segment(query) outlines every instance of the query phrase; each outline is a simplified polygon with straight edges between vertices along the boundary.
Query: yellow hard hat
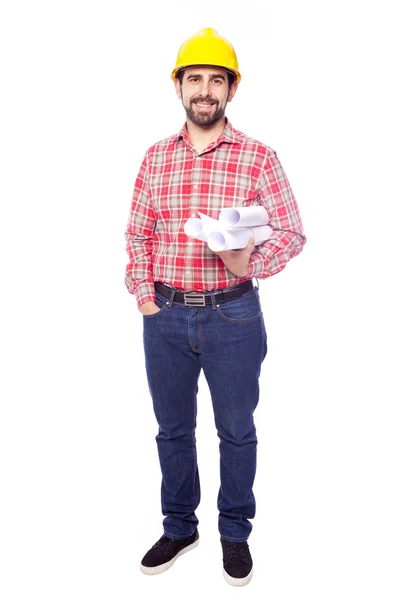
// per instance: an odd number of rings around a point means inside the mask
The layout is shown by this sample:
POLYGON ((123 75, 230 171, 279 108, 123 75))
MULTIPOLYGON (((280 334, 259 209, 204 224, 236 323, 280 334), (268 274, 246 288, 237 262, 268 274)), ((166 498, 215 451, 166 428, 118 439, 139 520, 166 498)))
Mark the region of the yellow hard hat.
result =
POLYGON ((232 45, 213 28, 205 28, 185 41, 180 48, 178 54, 175 67, 171 74, 172 80, 176 79, 177 72, 181 69, 186 67, 203 65, 220 67, 229 70, 235 74, 237 83, 241 80, 236 54, 232 45))

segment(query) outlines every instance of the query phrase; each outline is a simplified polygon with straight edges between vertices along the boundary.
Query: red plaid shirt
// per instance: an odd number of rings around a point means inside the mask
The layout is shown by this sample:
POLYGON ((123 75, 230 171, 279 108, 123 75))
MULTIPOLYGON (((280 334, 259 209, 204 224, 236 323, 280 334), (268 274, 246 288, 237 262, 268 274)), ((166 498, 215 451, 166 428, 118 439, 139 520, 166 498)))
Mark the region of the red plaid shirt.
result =
POLYGON ((129 262, 126 269, 126 285, 130 293, 136 294, 138 306, 155 298, 154 282, 159 281, 183 291, 206 291, 233 286, 247 279, 268 277, 281 271, 290 259, 300 253, 306 241, 297 204, 284 171, 274 150, 234 129, 226 119, 226 127, 222 135, 198 154, 188 137, 186 123, 179 133, 157 143, 147 151, 136 180, 125 238, 129 262), (184 232, 184 223, 191 217, 198 217, 198 210, 218 220, 222 207, 245 207, 260 204, 267 210, 273 232, 269 240, 255 248, 251 256, 247 278, 239 278, 226 269, 221 259, 210 250, 205 242, 188 238, 184 232))

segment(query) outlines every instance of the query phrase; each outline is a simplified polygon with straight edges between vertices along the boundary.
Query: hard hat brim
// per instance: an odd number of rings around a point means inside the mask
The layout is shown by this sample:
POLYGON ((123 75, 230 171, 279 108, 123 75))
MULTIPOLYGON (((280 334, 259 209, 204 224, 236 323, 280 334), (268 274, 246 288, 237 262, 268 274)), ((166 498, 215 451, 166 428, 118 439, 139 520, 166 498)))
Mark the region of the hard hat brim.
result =
POLYGON ((197 63, 199 64, 190 64, 182 66, 177 67, 172 71, 171 78, 174 80, 176 80, 180 72, 185 70, 188 68, 193 68, 200 67, 207 68, 205 67, 212 68, 217 68, 232 74, 235 78, 235 81, 239 83, 241 79, 241 76, 239 72, 220 65, 210 64, 209 63, 205 64, 197 63))

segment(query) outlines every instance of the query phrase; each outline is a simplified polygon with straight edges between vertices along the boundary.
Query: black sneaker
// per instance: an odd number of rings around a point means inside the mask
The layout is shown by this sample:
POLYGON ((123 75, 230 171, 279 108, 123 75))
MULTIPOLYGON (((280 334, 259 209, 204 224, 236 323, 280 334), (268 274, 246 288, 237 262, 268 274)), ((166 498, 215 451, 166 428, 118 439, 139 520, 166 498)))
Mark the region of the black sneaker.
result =
POLYGON ((163 535, 156 543, 146 554, 143 558, 140 566, 140 570, 147 575, 155 575, 163 572, 170 568, 179 556, 195 548, 199 543, 199 535, 197 529, 192 535, 186 538, 174 540, 163 535))
POLYGON ((253 574, 253 564, 249 548, 247 542, 230 542, 221 538, 221 542, 223 553, 223 574, 225 579, 230 585, 237 586, 243 586, 249 583, 253 574))

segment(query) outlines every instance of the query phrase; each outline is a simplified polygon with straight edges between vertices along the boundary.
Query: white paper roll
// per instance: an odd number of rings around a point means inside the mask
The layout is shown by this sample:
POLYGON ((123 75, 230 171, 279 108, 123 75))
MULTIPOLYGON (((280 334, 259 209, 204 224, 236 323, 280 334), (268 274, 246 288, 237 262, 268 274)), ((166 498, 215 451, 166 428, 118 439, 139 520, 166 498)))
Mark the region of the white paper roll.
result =
POLYGON ((219 216, 219 220, 226 226, 235 226, 239 227, 250 226, 257 226, 266 225, 269 221, 269 217, 266 209, 262 206, 252 206, 250 207, 228 208, 222 209, 219 216))
POLYGON ((272 233, 272 228, 266 225, 249 228, 249 227, 238 228, 232 227, 222 229, 219 231, 214 231, 209 234, 207 241, 209 247, 213 252, 217 252, 225 250, 243 249, 247 246, 251 237, 255 237, 255 245, 258 245, 268 240, 272 233))
POLYGON ((255 237, 255 244, 256 246, 266 241, 271 237, 273 229, 268 225, 260 225, 262 226, 258 226, 252 227, 250 228, 254 237, 255 237))
POLYGON ((188 237, 198 239, 203 241, 207 241, 208 234, 203 231, 203 226, 201 220, 197 218, 191 218, 186 221, 184 228, 184 232, 188 237))
POLYGON ((213 231, 217 231, 221 229, 221 222, 207 215, 200 212, 197 213, 200 217, 202 225, 203 231, 203 232, 208 233, 207 234, 212 232, 213 231))
POLYGON ((198 212, 200 218, 189 218, 186 222, 184 226, 184 230, 187 236, 193 238, 198 239, 203 241, 207 241, 208 236, 212 231, 221 230, 221 223, 217 220, 210 217, 202 213, 198 212))

